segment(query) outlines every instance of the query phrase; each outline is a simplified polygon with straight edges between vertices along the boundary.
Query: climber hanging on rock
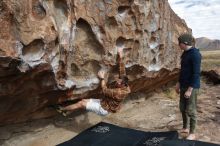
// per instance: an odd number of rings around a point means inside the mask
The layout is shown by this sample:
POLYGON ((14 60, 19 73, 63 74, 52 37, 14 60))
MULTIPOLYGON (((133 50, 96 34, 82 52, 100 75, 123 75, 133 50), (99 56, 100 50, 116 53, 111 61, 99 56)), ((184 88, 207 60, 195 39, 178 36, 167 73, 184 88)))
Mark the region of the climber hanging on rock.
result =
POLYGON ((103 95, 101 99, 83 99, 80 101, 74 104, 69 105, 64 107, 61 106, 57 107, 58 112, 59 111, 65 116, 71 112, 76 110, 79 109, 86 109, 86 110, 94 112, 100 115, 104 116, 111 112, 111 113, 115 113, 116 112, 120 109, 122 101, 123 101, 130 92, 130 88, 128 84, 128 78, 126 75, 125 66, 123 62, 122 61, 122 56, 123 48, 119 48, 117 54, 117 60, 116 58, 119 75, 117 78, 116 77, 110 87, 107 87, 106 82, 104 78, 105 77, 105 73, 104 71, 100 71, 98 72, 98 76, 100 79, 101 83, 102 95, 103 95))

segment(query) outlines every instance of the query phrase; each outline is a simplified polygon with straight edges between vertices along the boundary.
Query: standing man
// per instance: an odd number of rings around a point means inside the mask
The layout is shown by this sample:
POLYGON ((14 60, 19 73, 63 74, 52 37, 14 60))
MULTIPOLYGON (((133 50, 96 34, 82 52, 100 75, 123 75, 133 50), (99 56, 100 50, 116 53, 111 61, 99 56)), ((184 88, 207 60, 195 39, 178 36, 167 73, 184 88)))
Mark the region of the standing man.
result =
POLYGON ((126 75, 124 62, 123 64, 122 59, 122 54, 123 48, 119 48, 121 49, 118 49, 117 60, 117 65, 119 73, 118 79, 117 77, 113 83, 115 85, 112 87, 111 88, 106 86, 106 82, 104 78, 105 74, 105 72, 103 71, 99 71, 98 76, 99 77, 101 81, 101 85, 103 96, 101 99, 83 99, 80 101, 74 104, 66 106, 67 107, 60 107, 59 111, 60 110, 65 112, 64 113, 69 111, 70 112, 79 109, 85 109, 89 111, 91 111, 103 116, 107 115, 109 112, 114 113, 118 111, 120 109, 122 101, 125 99, 130 92, 130 88, 128 84, 128 79, 126 75))
POLYGON ((201 59, 201 55, 198 49, 194 47, 193 47, 195 42, 193 36, 190 34, 181 34, 178 39, 180 48, 184 51, 181 57, 181 68, 179 77, 179 81, 176 85, 176 91, 179 95, 180 92, 180 102, 179 104, 180 110, 182 114, 183 124, 183 128, 180 132, 185 133, 189 134, 187 138, 189 140, 193 140, 197 137, 195 135, 195 131, 197 120, 196 112, 197 101, 197 97, 198 91, 200 87, 200 73, 201 59), (188 130, 188 123, 190 124, 190 128, 188 130))

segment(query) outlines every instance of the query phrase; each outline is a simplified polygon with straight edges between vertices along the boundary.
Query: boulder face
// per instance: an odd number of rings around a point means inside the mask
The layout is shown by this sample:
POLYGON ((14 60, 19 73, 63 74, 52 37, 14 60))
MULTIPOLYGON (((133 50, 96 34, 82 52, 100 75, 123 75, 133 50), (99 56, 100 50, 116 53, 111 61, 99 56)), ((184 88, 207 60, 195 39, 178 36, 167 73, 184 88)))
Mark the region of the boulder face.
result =
POLYGON ((180 33, 192 31, 186 25, 184 21, 175 14, 170 7, 167 0, 77 0, 0 0, 0 7, 0 100, 0 125, 5 124, 18 122, 51 116, 48 106, 62 102, 66 100, 97 96, 99 89, 99 80, 96 73, 101 69, 106 70, 109 74, 109 78, 118 72, 114 70, 117 48, 124 47, 124 61, 126 65, 126 70, 130 81, 129 83, 133 92, 140 91, 150 91, 172 80, 176 79, 179 66, 179 57, 181 52, 178 47, 177 38, 180 33))

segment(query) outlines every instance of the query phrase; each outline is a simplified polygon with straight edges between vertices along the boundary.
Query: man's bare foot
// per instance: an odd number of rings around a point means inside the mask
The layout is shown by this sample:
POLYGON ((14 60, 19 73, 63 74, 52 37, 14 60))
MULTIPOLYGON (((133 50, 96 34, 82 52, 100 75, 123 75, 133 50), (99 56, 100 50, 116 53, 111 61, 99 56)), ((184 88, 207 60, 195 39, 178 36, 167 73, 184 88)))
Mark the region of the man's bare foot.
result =
POLYGON ((190 140, 195 140, 196 138, 195 134, 189 134, 189 136, 185 139, 190 140))
POLYGON ((180 130, 180 133, 187 133, 188 134, 189 133, 189 129, 186 129, 184 128, 180 130))

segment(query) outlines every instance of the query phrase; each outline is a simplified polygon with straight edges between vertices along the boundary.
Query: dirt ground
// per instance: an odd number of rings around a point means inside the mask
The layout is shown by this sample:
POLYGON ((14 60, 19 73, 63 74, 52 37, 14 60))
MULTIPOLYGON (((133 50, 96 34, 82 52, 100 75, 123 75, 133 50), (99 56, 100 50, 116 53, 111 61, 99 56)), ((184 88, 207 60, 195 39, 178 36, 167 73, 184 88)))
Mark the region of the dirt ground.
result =
MULTIPOLYGON (((162 131, 177 130, 181 129, 182 125, 180 114, 178 107, 178 98, 173 87, 165 90, 160 89, 151 94, 137 93, 133 94, 125 101, 121 111, 115 114, 111 114, 105 117, 100 117, 93 113, 83 111, 79 111, 71 114, 68 118, 62 117, 60 114, 53 118, 38 120, 21 124, 17 124, 0 127, 0 145, 9 146, 50 146, 58 144, 68 140, 75 136, 82 131, 95 124, 101 121, 103 121, 125 127, 147 131, 162 131)), ((220 85, 216 86, 206 84, 202 81, 202 86, 198 100, 198 116, 197 139, 201 141, 205 141, 220 144, 220 85)), ((185 136, 180 134, 180 138, 185 136)))

